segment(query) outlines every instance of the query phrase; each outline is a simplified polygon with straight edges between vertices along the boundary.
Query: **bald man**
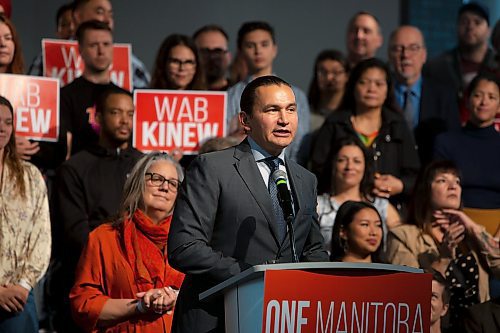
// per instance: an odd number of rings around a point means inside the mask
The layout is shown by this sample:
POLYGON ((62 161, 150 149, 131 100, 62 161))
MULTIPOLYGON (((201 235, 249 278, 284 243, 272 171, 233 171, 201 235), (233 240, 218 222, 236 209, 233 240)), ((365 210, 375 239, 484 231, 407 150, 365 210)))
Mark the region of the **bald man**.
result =
POLYGON ((362 60, 375 57, 378 49, 383 45, 383 37, 378 19, 373 15, 367 12, 358 12, 353 16, 349 22, 346 37, 346 41, 347 53, 350 64, 354 66, 362 60))
POLYGON ((395 79, 395 93, 397 102, 403 111, 409 127, 413 129, 422 164, 431 160, 435 136, 444 131, 452 129, 458 129, 460 125, 458 107, 453 89, 422 75, 422 70, 427 58, 427 53, 424 38, 420 30, 413 26, 401 26, 391 33, 389 42, 388 51, 389 62, 395 79))

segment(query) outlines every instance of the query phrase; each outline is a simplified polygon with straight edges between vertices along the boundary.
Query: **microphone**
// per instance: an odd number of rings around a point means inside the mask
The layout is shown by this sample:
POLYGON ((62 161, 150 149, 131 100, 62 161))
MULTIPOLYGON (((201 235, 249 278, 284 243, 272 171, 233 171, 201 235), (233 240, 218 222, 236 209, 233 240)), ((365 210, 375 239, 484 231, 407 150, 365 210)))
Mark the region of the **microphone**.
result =
MULTIPOLYGON (((278 196, 278 200, 283 212, 284 218, 287 224, 288 230, 290 234, 290 243, 293 260, 293 262, 299 262, 298 257, 296 252, 294 232, 293 224, 294 214, 291 195, 287 185, 287 180, 286 173, 283 171, 278 169, 273 172, 272 177, 272 181, 274 181, 277 187, 278 196)), ((278 253, 278 257, 281 253, 281 246, 278 253)))
POLYGON ((272 173, 272 179, 275 183, 277 187, 278 197, 279 202, 282 209, 285 220, 286 222, 289 218, 294 219, 294 214, 291 196, 287 185, 287 181, 286 174, 284 171, 277 169, 272 173))

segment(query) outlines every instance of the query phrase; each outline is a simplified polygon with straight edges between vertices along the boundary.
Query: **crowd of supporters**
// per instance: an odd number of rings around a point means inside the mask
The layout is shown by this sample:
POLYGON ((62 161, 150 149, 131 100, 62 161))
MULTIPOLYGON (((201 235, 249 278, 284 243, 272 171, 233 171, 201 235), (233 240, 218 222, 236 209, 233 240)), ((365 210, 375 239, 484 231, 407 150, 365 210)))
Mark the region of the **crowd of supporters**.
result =
MULTIPOLYGON (((431 332, 492 332, 500 330, 500 324, 490 319, 499 315, 500 276, 500 21, 491 23, 488 7, 471 1, 458 9, 456 47, 428 60, 424 36, 416 26, 402 25, 390 33, 386 62, 374 56, 382 44, 381 23, 372 13, 360 11, 350 19, 346 32, 346 55, 333 47, 320 52, 312 65, 312 77, 307 94, 292 84, 299 121, 294 141, 284 152, 318 177, 318 223, 332 261, 389 263, 425 269, 433 274, 431 332)), ((170 331, 172 311, 184 275, 170 267, 166 259, 166 241, 177 192, 193 156, 183 155, 181 146, 167 153, 144 154, 131 146, 135 102, 130 92, 114 84, 110 79, 114 25, 111 0, 77 0, 57 10, 57 38, 77 40, 84 67, 82 75, 60 89, 60 126, 58 142, 33 141, 15 134, 13 106, 6 98, 0 97, 0 332, 36 332, 40 329, 61 332, 93 331, 112 327, 117 331, 170 331)), ((245 129, 239 118, 242 91, 254 78, 274 74, 273 64, 278 52, 276 33, 269 21, 244 22, 237 34, 237 55, 230 54, 228 34, 217 24, 200 27, 192 36, 179 34, 168 35, 159 46, 151 75, 138 57, 131 55, 133 88, 227 91, 227 137, 200 142, 200 154, 236 145, 245 138, 245 129)), ((11 2, 0 0, 0 73, 43 76, 43 55, 39 55, 26 67, 18 35, 11 19, 11 2)))

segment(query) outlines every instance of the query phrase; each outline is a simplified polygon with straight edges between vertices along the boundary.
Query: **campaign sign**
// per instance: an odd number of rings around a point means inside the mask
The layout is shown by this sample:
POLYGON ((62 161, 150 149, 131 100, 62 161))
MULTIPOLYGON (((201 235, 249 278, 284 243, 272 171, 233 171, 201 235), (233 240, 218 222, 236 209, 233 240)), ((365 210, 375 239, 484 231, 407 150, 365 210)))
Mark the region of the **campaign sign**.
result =
MULTIPOLYGON (((82 74, 84 69, 84 63, 80 56, 78 48, 78 42, 70 40, 42 39, 43 65, 43 74, 47 77, 58 78, 63 86, 71 82, 82 74)), ((132 91, 131 60, 131 48, 130 44, 113 44, 113 60, 110 72, 110 78, 113 83, 127 90, 132 91)))
POLYGON ((4 74, 0 74, 0 94, 8 99, 11 103, 14 109, 14 124, 17 135, 36 140, 54 142, 58 140, 59 130, 59 81, 55 79, 22 75, 4 74))
POLYGON ((227 92, 172 90, 153 90, 139 89, 134 91, 134 100, 135 106, 133 140, 134 147, 142 151, 150 151, 154 150, 167 151, 177 148, 182 149, 184 154, 196 154, 199 148, 199 144, 212 137, 221 137, 225 135, 225 120, 227 92))
POLYGON ((385 274, 346 274, 330 275, 294 270, 268 270, 265 274, 262 332, 269 333, 313 332, 318 333, 345 332, 356 333, 375 332, 398 333, 428 333, 430 329, 430 312, 432 275, 420 273, 405 273, 401 272, 385 274))

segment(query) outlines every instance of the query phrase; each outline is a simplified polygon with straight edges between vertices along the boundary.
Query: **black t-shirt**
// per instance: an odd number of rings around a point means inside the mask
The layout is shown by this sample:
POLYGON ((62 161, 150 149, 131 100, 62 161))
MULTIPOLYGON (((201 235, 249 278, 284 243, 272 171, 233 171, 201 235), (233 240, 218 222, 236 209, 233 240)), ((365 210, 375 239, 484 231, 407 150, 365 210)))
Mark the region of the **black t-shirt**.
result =
POLYGON ((72 155, 98 142, 99 129, 95 120, 95 104, 100 94, 111 88, 116 89, 122 89, 112 83, 104 84, 98 84, 88 81, 83 77, 79 77, 72 82, 61 89, 61 101, 60 105, 61 115, 61 133, 68 131, 72 133, 72 144, 71 153, 72 155))

